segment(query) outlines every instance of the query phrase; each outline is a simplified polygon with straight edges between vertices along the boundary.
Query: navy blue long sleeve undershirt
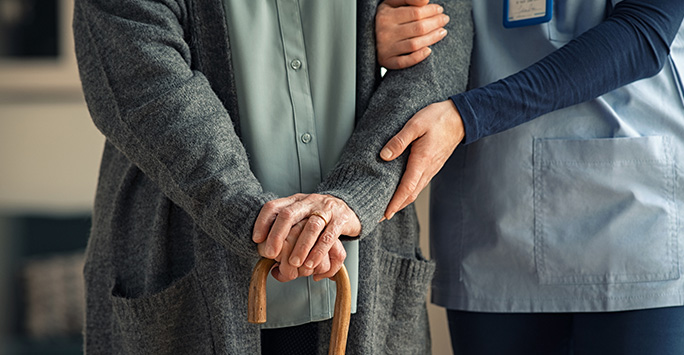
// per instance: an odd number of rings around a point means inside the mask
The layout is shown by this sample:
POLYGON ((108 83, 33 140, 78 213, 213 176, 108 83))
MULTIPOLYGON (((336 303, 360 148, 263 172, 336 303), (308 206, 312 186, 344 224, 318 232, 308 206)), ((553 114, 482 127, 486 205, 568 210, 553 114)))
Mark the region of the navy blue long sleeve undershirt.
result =
POLYGON ((465 128, 465 145, 479 139, 511 128, 547 113, 592 99, 629 83, 658 74, 668 60, 669 48, 676 35, 684 16, 684 0, 625 0, 617 4, 607 19, 533 65, 517 73, 493 83, 451 97, 463 119, 465 128))

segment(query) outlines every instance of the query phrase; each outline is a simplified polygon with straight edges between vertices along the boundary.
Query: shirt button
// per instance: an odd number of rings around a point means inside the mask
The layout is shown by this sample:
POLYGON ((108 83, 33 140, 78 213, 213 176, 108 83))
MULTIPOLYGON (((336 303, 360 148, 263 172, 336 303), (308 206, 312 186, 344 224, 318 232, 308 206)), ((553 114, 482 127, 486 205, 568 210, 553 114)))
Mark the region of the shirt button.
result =
POLYGON ((306 144, 312 141, 312 135, 308 133, 304 133, 301 137, 301 141, 306 144))
POLYGON ((301 68, 302 64, 302 63, 299 59, 295 59, 290 62, 291 69, 297 70, 301 68))

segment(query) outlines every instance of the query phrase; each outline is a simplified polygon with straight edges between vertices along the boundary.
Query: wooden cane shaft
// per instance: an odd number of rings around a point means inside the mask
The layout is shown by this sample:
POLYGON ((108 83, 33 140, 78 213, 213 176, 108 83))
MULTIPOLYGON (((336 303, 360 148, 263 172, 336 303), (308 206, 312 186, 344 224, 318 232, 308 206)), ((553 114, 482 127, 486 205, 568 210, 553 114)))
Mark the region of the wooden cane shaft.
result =
POLYGON ((341 268, 333 278, 336 283, 336 296, 332 330, 329 351, 329 355, 341 355, 345 354, 351 313, 351 288, 348 273, 344 265, 341 268))
MULTIPOLYGON (((329 355, 345 355, 350 318, 351 304, 351 288, 348 273, 344 265, 333 278, 336 283, 336 287, 337 293, 336 297, 329 351, 329 355)), ((266 282, 268 274, 275 261, 270 259, 262 258, 256 265, 252 274, 249 288, 248 311, 248 321, 251 323, 261 324, 266 322, 266 282)))

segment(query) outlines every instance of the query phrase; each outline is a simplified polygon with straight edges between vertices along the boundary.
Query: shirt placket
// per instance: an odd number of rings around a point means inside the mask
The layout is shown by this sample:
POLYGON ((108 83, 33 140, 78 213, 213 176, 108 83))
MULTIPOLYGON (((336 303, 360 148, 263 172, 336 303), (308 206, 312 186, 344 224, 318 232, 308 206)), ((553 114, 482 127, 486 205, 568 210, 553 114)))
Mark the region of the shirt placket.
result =
MULTIPOLYGON (((309 78, 309 69, 305 45, 301 14, 299 10, 299 0, 276 0, 278 17, 285 59, 288 87, 293 109, 293 122, 295 130, 294 140, 296 145, 300 177, 300 191, 307 193, 312 192, 321 181, 321 175, 318 145, 318 140, 316 135, 313 102, 309 78)), ((327 279, 314 283, 310 276, 307 280, 310 317, 319 317, 330 312, 330 291, 334 292, 327 279)))
POLYGON ((321 175, 319 159, 318 140, 316 134, 315 120, 311 90, 309 79, 308 65, 301 17, 298 0, 277 0, 278 16, 285 57, 285 62, 289 92, 292 103, 295 134, 293 138, 296 144, 299 167, 301 192, 312 192, 321 180, 321 175))

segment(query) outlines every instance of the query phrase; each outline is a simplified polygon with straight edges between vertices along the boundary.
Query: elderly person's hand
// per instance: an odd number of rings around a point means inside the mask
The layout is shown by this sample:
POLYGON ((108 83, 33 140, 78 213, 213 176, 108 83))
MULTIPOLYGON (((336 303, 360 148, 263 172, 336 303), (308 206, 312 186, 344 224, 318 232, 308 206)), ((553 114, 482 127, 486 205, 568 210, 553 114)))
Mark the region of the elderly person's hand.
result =
POLYGON ((253 241, 259 244, 258 248, 260 255, 279 261, 277 277, 281 281, 286 281, 309 274, 314 274, 317 280, 326 277, 332 277, 339 270, 346 255, 339 239, 339 235, 358 236, 361 230, 361 224, 355 213, 340 199, 330 195, 310 194, 296 194, 292 196, 271 201, 263 206, 254 225, 253 241), (330 268, 326 267, 326 262, 330 262, 330 268))
POLYGON ((422 61, 430 55, 431 51, 429 47, 446 36, 447 32, 443 27, 449 22, 449 17, 443 13, 442 5, 428 4, 430 0, 386 0, 378 6, 375 22, 377 50, 379 64, 388 69, 400 69, 412 66, 422 61))
POLYGON ((346 251, 342 243, 339 239, 335 241, 331 248, 318 265, 314 268, 309 268, 305 266, 295 267, 288 262, 292 249, 290 239, 296 240, 306 224, 308 219, 305 219, 292 228, 285 241, 280 253, 275 259, 277 262, 272 270, 272 274, 275 279, 281 282, 287 282, 299 277, 305 277, 313 275, 314 281, 319 281, 324 278, 332 278, 340 269, 346 258, 346 251))
POLYGON ((460 114, 451 100, 447 100, 429 105, 418 112, 409 120, 399 133, 389 140, 380 153, 380 157, 387 161, 391 161, 403 153, 410 144, 411 150, 408 160, 406 170, 385 212, 384 217, 390 219, 399 211, 414 201, 422 190, 439 171, 449 158, 457 146, 463 139, 465 135, 463 123, 460 114))

